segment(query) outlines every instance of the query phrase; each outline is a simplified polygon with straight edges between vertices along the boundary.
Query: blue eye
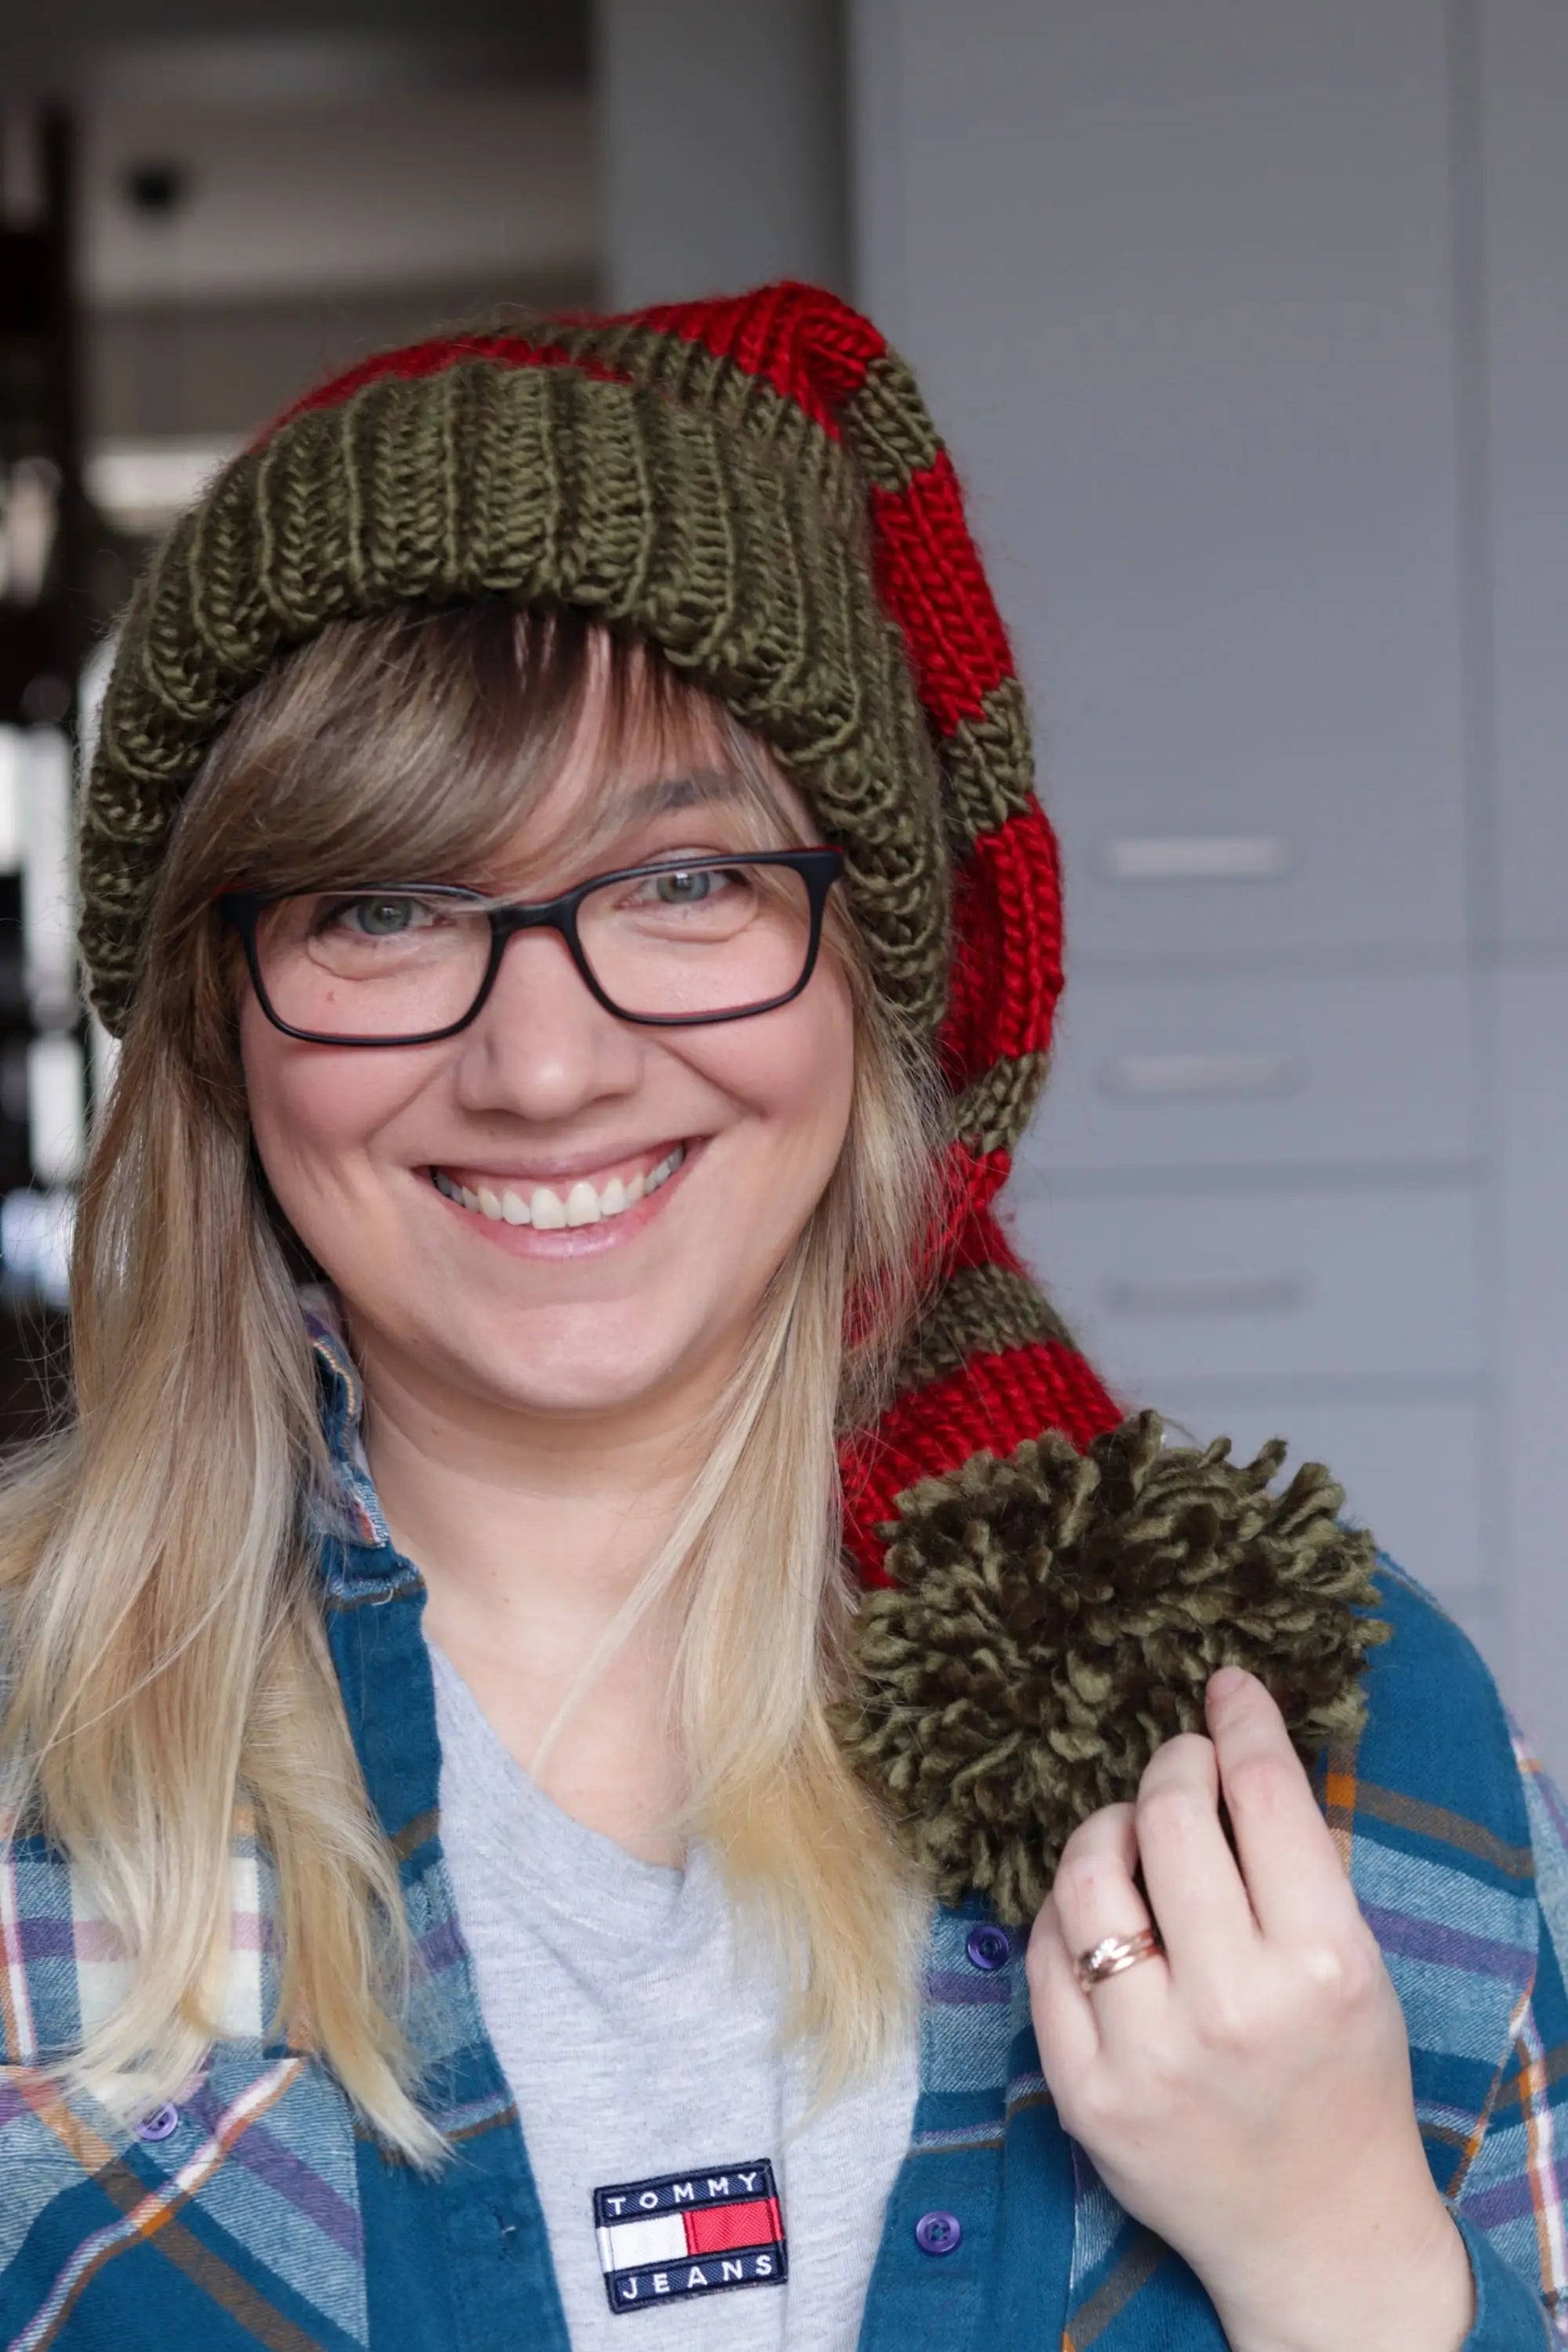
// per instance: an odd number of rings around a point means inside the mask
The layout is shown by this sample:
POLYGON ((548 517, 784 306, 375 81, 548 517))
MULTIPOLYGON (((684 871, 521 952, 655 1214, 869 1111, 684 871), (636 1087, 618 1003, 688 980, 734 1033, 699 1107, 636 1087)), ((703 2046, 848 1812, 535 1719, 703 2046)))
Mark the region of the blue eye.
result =
POLYGON ((328 920, 331 925, 341 925, 358 937, 375 939, 401 937, 433 919, 433 910, 415 897, 386 896, 352 899, 342 903, 329 912, 328 920))
POLYGON ((722 877, 708 870, 672 872, 651 877, 656 896, 661 903, 672 905, 689 905, 700 903, 710 896, 715 886, 721 882, 722 877))

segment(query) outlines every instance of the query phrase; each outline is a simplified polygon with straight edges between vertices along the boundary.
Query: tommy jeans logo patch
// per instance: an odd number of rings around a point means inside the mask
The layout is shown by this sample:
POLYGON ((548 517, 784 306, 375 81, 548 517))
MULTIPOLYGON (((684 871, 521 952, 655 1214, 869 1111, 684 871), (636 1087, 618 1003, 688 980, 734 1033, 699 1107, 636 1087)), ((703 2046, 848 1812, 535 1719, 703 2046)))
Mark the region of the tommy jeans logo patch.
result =
POLYGON ((719 2169, 677 2174, 595 2189, 594 2198, 596 2239, 610 2305, 616 2312, 639 2309, 664 2301, 737 2287, 782 2284, 788 2274, 784 2234, 771 2162, 762 2160, 719 2169))

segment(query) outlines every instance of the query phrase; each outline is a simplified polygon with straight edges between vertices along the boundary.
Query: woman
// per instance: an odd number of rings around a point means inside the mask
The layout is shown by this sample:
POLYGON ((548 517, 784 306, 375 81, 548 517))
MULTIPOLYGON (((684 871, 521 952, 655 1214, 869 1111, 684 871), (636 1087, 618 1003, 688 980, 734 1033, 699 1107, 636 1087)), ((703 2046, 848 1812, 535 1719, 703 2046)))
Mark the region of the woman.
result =
POLYGON ((1055 847, 1034 798, 1019 692, 946 459, 907 373, 867 323, 824 293, 792 287, 617 320, 544 321, 383 356, 310 396, 220 477, 158 556, 122 633, 83 816, 83 949, 95 1003, 124 1047, 84 1189, 74 1299, 76 1422, 15 1475, 2 1528, 12 1833, 0 1882, 0 2318, 8 2345, 368 2347, 374 2352, 615 2344, 624 2320, 679 2347, 1217 2347, 1515 2352, 1563 2324, 1563 1848, 1479 1660, 1427 1599, 1337 1521, 1326 1476, 1174 1449, 1114 1406, 1006 1246, 993 1205, 1042 1075, 1058 978, 1055 847))

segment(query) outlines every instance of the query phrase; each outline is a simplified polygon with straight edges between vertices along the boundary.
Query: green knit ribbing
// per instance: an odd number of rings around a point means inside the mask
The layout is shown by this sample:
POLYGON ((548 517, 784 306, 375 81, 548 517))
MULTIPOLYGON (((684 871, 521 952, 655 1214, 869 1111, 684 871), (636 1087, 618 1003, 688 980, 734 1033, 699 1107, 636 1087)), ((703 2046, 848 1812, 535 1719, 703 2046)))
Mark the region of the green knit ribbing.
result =
POLYGON ((894 495, 903 492, 917 474, 935 465, 942 446, 909 367, 897 353, 889 351, 873 362, 858 392, 846 406, 845 424, 867 476, 876 488, 894 495))
POLYGON ((1001 1149, 1013 1150, 1024 1131, 1046 1077, 1047 1055, 1037 1052, 1000 1060, 975 1080, 952 1106, 948 1118, 949 1131, 977 1152, 985 1153, 1001 1149))
POLYGON ((841 534, 851 539, 865 530, 865 484, 858 473, 852 448, 817 424, 795 400, 701 342, 637 323, 564 325, 545 320, 525 331, 529 344, 595 360, 626 375, 638 388, 655 391, 675 404, 713 416, 727 433, 744 436, 769 454, 770 462, 809 481, 823 510, 841 534))
POLYGON ((948 787, 946 812, 953 850, 961 856, 979 835, 994 831, 1027 804, 1033 793, 1033 757, 1028 718, 1022 687, 1016 677, 1008 677, 985 697, 979 716, 961 721, 943 743, 943 761, 948 787))
POLYGON ((82 819, 82 943, 95 1003, 110 1030, 121 1029, 132 997, 148 897, 181 799, 234 703, 288 650, 333 619, 373 614, 408 600, 444 604, 490 593, 528 604, 568 604, 634 625, 776 749, 847 855, 847 887, 885 995, 929 1031, 941 1015, 945 981, 948 883, 937 763, 896 630, 877 604, 861 535, 822 504, 838 461, 784 467, 768 443, 655 391, 593 381, 566 367, 510 368, 478 361, 416 381, 383 377, 337 409, 304 412, 263 447, 236 459, 205 503, 176 528, 132 603, 110 686, 82 819))
POLYGON ((898 1383, 900 1393, 960 1370, 968 1358, 976 1353, 996 1353, 1041 1342, 1073 1343, 1067 1328, 1033 1281, 1022 1273, 996 1264, 962 1270, 948 1281, 924 1315, 900 1369, 898 1383))

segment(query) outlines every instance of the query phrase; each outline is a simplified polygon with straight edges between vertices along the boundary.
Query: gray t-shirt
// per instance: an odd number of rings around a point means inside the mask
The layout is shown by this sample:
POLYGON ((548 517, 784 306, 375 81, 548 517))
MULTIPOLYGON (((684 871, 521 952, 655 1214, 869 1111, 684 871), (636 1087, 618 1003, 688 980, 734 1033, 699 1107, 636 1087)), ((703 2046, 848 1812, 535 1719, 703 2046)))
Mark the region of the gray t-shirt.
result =
POLYGON ((681 1871, 647 1864, 571 1818, 537 1790, 510 1757, 452 1664, 431 1645, 442 1760, 442 1837, 486 2024, 517 2103, 546 2222, 574 2348, 626 2352, 626 2319, 662 2307, 662 2316, 641 2321, 649 2352, 854 2352, 888 2197, 908 2146, 918 2083, 918 2033, 880 2077, 841 2095, 806 2124, 807 2074, 798 2052, 779 2052, 783 2000, 773 1966, 739 1948, 717 1870, 700 1846, 681 1871))

